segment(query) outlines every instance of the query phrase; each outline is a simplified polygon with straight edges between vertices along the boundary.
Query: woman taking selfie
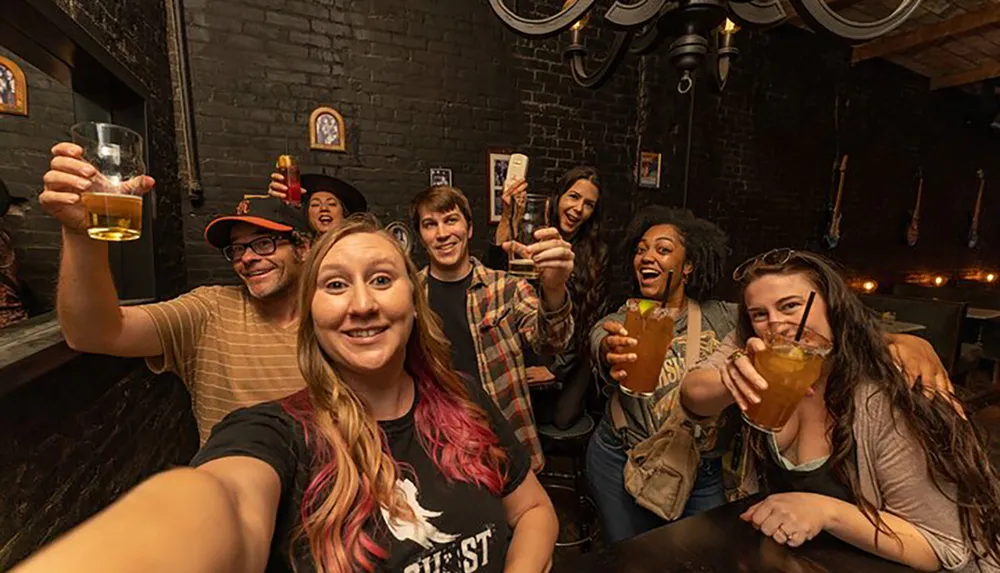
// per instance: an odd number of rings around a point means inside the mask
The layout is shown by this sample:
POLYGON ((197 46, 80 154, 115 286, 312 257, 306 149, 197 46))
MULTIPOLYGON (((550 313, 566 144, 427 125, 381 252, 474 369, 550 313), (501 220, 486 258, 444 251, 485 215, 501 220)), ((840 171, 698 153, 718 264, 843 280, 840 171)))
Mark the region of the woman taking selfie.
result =
MULTIPOLYGON (((585 399, 592 377, 588 362, 590 329, 604 313, 607 295, 607 278, 608 248, 601 229, 601 179, 596 167, 580 166, 571 169, 561 176, 549 198, 549 222, 559 230, 564 240, 572 244, 575 257, 574 270, 568 285, 573 307, 576 330, 571 349, 557 356, 549 368, 556 379, 562 382, 562 388, 552 401, 546 393, 539 393, 538 397, 542 403, 537 403, 534 409, 538 423, 551 423, 562 430, 570 427, 582 414, 585 399)), ((488 265, 499 270, 507 270, 507 257, 500 245, 509 240, 517 205, 523 202, 529 188, 525 180, 515 180, 504 190, 502 216, 495 235, 495 244, 490 248, 488 265)))
POLYGON ((305 269, 300 296, 299 363, 308 388, 285 399, 235 411, 221 422, 189 468, 166 471, 143 483, 113 505, 27 561, 17 571, 148 571, 221 572, 314 570, 327 572, 440 570, 443 563, 469 571, 545 571, 549 565, 558 528, 552 505, 529 467, 528 457, 488 398, 467 395, 466 387, 453 371, 447 342, 416 278, 416 270, 394 239, 367 220, 350 220, 324 236, 312 250, 305 269))
POLYGON ((752 259, 739 267, 733 277, 742 284, 739 326, 735 337, 718 349, 704 367, 692 371, 682 382, 682 400, 689 410, 700 415, 714 415, 735 401, 742 410, 760 403, 768 382, 754 369, 753 356, 767 348, 762 338, 776 329, 805 323, 802 332, 828 340, 833 345, 809 394, 798 403, 787 422, 776 432, 750 431, 746 442, 742 492, 769 494, 741 516, 777 542, 797 547, 824 531, 866 551, 924 571, 948 570, 997 571, 1000 560, 1000 483, 970 423, 947 398, 912 391, 893 360, 876 319, 826 260, 811 253, 780 249, 752 259), (811 291, 816 293, 808 315, 804 314, 811 291))

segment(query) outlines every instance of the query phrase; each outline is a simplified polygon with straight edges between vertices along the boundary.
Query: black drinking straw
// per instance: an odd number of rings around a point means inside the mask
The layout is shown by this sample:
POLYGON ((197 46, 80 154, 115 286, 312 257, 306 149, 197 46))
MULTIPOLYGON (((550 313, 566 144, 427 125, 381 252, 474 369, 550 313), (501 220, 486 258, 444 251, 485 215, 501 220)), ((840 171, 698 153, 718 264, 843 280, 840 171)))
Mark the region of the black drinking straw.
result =
POLYGON ((668 275, 664 291, 662 302, 662 306, 666 309, 670 293, 670 287, 672 282, 672 278, 674 274, 673 270, 668 271, 668 275))
POLYGON ((798 326, 794 340, 799 343, 804 332, 805 325, 816 295, 815 291, 811 291, 807 300, 805 308, 800 322, 798 326))

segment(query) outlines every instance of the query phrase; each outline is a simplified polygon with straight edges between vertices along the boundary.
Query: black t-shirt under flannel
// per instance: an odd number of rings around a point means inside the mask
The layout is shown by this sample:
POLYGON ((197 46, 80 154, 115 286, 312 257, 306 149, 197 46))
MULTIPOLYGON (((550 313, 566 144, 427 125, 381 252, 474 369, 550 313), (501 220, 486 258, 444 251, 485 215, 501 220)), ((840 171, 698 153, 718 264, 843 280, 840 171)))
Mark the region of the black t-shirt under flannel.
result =
MULTIPOLYGON (((413 408, 400 419, 378 423, 386 435, 393 457, 402 469, 397 481, 420 523, 401 522, 389 525, 381 511, 365 528, 378 545, 389 552, 388 558, 378 563, 376 570, 382 572, 419 573, 499 573, 503 571, 510 534, 502 499, 522 484, 530 468, 530 459, 493 403, 479 391, 472 397, 488 414, 491 427, 508 457, 506 467, 507 479, 501 496, 494 496, 487 490, 462 482, 447 482, 421 444, 414 423, 414 412, 420 395, 415 396, 413 408)), ((301 424, 285 412, 280 402, 268 402, 234 411, 215 427, 210 438, 190 464, 197 466, 212 460, 232 456, 248 456, 263 460, 276 470, 281 482, 281 496, 267 569, 267 573, 292 572, 289 544, 293 533, 300 524, 300 509, 303 493, 310 480, 310 458, 301 424)), ((316 571, 307 546, 296 545, 294 560, 298 573, 316 571)))

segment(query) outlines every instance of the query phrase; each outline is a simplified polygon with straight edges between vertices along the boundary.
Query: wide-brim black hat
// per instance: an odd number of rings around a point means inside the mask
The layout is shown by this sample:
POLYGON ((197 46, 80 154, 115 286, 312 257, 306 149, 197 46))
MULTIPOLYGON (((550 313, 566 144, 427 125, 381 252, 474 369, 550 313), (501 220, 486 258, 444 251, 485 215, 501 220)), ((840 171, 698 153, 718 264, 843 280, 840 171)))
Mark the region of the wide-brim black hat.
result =
POLYGON ((325 192, 330 193, 337 197, 345 209, 345 215, 368 211, 367 200, 356 187, 338 178, 322 174, 309 173, 301 175, 301 186, 303 190, 302 205, 307 206, 311 195, 318 192, 325 192))
POLYGON ((22 204, 28 202, 27 198, 11 196, 8 189, 2 179, 0 179, 0 217, 6 215, 10 207, 9 206, 22 204))
POLYGON ((299 209, 290 206, 279 199, 264 195, 246 195, 236 208, 235 214, 217 217, 206 226, 205 233, 205 240, 213 246, 220 249, 230 245, 232 228, 239 223, 245 223, 253 225, 262 229, 282 233, 290 233, 294 231, 305 233, 310 232, 308 225, 302 213, 299 209))

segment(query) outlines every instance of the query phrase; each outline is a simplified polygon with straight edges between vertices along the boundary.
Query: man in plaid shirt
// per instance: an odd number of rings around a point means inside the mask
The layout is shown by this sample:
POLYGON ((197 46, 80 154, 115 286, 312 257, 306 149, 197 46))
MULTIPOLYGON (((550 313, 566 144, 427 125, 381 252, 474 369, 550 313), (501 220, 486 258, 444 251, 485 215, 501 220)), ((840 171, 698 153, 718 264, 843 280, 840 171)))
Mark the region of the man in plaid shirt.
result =
POLYGON ((427 290, 431 307, 441 316, 445 334, 452 346, 452 356, 455 368, 482 386, 510 423, 519 441, 527 447, 532 457, 532 467, 538 472, 545 464, 531 406, 523 350, 525 344, 539 354, 555 354, 569 344, 574 328, 569 297, 566 285, 573 268, 573 250, 554 227, 536 231, 537 242, 529 246, 512 245, 534 260, 539 276, 541 299, 527 280, 487 268, 469 254, 468 244, 473 229, 469 204, 462 192, 452 187, 436 186, 418 194, 410 204, 410 217, 430 258, 430 265, 421 271, 421 277, 427 290))

